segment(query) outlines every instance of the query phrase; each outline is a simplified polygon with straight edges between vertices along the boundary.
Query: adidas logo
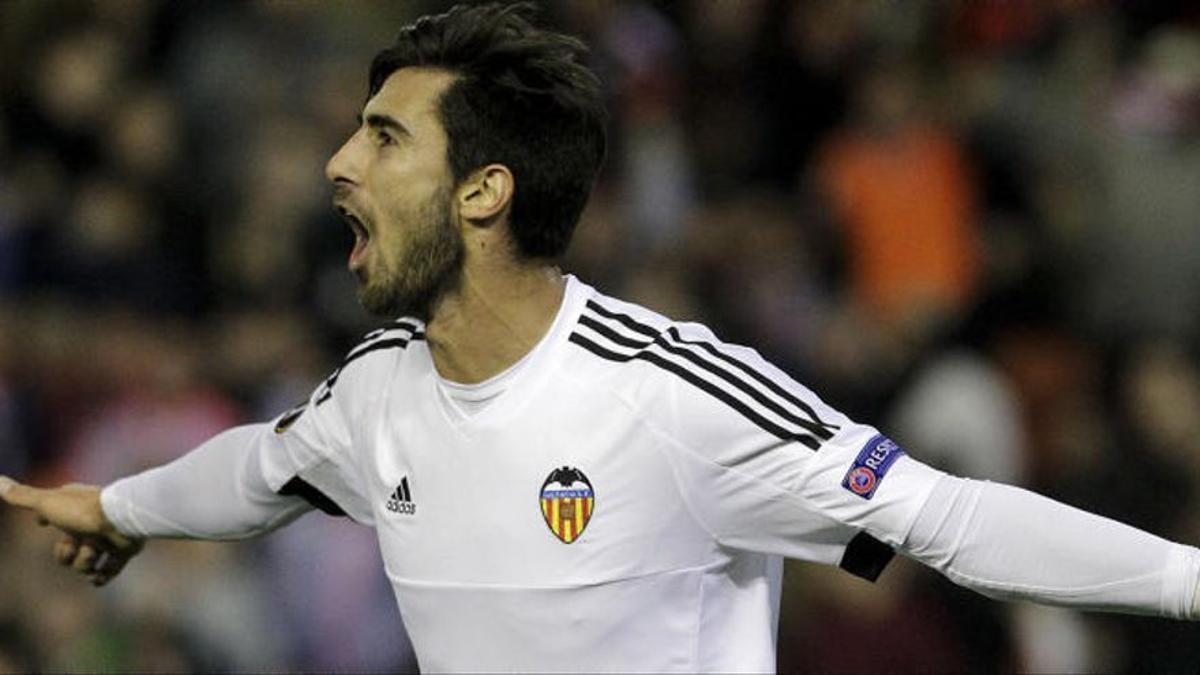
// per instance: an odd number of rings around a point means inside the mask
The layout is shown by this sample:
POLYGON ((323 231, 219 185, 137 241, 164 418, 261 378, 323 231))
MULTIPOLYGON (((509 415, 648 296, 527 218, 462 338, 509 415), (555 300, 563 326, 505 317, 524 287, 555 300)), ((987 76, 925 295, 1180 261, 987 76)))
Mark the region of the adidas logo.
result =
POLYGON ((400 484, 396 487, 388 501, 386 507, 390 512, 408 515, 415 515, 416 506, 412 499, 406 475, 401 480, 400 484))

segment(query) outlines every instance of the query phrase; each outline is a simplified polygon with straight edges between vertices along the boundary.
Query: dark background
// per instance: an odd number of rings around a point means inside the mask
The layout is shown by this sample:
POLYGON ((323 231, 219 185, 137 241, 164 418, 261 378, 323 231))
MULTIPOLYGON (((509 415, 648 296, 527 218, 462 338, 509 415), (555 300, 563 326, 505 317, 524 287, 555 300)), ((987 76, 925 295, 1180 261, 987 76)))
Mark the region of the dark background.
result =
MULTIPOLYGON (((611 92, 613 150, 565 267, 603 290, 709 326, 728 341, 749 343, 849 415, 879 425, 925 461, 964 475, 1019 484, 1183 542, 1200 543, 1200 361, 1200 16, 1185 3, 997 0, 952 3, 689 1, 549 4, 545 20, 584 37, 611 92)), ((41 485, 73 480, 101 482, 169 460, 228 425, 272 418, 306 395, 371 324, 358 307, 345 265, 352 237, 331 211, 321 167, 350 132, 366 91, 366 65, 403 23, 446 2, 202 2, 9 0, 0 4, 0 471, 41 485)), ((22 513, 0 514, 0 670, 387 670, 413 667, 371 531, 314 514, 262 541, 239 544, 155 543, 113 586, 97 592, 50 563, 51 538, 22 513)), ((1186 624, 992 603, 902 560, 873 585, 812 565, 789 565, 779 642, 781 669, 823 671, 1014 671, 1195 672, 1200 669, 1200 631, 1186 624)))

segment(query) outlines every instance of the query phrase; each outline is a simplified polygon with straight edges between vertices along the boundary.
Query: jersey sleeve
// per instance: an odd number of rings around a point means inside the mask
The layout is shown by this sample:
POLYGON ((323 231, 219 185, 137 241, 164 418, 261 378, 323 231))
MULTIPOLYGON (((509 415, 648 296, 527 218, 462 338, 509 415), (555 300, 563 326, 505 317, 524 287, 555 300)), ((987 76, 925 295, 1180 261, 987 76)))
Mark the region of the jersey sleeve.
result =
POLYGON ((274 447, 265 466, 266 477, 273 489, 283 494, 299 495, 321 510, 334 515, 346 515, 359 523, 374 526, 374 516, 362 462, 364 455, 355 449, 366 442, 355 437, 355 432, 367 427, 363 420, 373 408, 373 403, 385 390, 394 367, 397 350, 424 337, 421 325, 413 320, 401 319, 366 335, 360 343, 350 350, 338 369, 318 386, 307 401, 281 416, 274 425, 274 447))
POLYGON ((222 540, 243 539, 268 532, 289 522, 313 508, 303 499, 274 491, 265 478, 264 461, 270 458, 263 440, 270 438, 271 428, 267 423, 237 427, 224 431, 173 462, 114 482, 101 491, 101 505, 109 521, 124 535, 139 538, 159 537, 222 540))
POLYGON ((852 421, 750 349, 723 344, 701 325, 675 324, 659 335, 659 367, 672 372, 655 398, 667 407, 665 440, 679 486, 694 515, 722 545, 838 565, 855 574, 874 580, 903 542, 941 473, 907 456, 905 450, 872 427, 852 421))
POLYGON ((241 426, 221 433, 173 462, 114 482, 102 491, 101 502, 108 518, 122 533, 137 537, 170 537, 208 539, 241 539, 271 531, 314 507, 334 516, 345 515, 362 524, 373 526, 374 518, 356 458, 349 412, 355 407, 355 396, 370 391, 371 383, 361 381, 366 373, 361 367, 354 372, 337 371, 318 386, 309 399, 268 423, 241 426))
POLYGON ((998 599, 1024 600, 1083 609, 1158 615, 1199 620, 1200 551, 1016 487, 943 475, 920 514, 903 547, 904 553, 938 570, 958 584, 998 599))
POLYGON ((319 386, 308 400, 277 418, 268 437, 264 439, 263 469, 266 482, 276 493, 301 497, 317 508, 331 515, 345 515, 362 524, 374 525, 374 518, 354 447, 351 419, 355 389, 362 386, 353 375, 338 371, 319 386))

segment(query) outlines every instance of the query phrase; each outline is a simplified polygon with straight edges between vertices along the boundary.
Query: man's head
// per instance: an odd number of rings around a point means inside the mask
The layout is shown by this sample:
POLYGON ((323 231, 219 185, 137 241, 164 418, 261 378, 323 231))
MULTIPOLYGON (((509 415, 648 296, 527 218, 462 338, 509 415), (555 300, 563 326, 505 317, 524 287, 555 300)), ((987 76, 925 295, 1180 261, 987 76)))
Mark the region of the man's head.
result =
POLYGON ((550 261, 565 253, 605 153, 605 115, 600 82, 581 62, 585 47, 576 39, 534 27, 527 18, 531 5, 456 7, 445 14, 423 18, 403 28, 395 44, 376 56, 371 66, 369 95, 360 128, 330 161, 326 173, 335 185, 335 201, 356 230, 357 242, 349 265, 359 278, 363 305, 376 314, 412 314, 428 320, 440 297, 458 282, 466 256, 463 237, 475 228, 503 228, 509 255, 524 261, 550 261))

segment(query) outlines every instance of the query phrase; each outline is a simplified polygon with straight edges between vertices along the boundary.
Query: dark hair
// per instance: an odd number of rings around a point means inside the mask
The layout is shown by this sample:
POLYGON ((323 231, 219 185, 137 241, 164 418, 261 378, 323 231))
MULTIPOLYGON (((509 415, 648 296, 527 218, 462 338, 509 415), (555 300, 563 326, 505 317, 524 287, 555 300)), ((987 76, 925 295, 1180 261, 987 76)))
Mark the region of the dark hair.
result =
POLYGON ((456 6, 443 14, 424 17, 402 28, 395 44, 374 57, 370 70, 370 95, 374 96, 393 72, 404 67, 421 66, 442 68, 459 75, 439 100, 439 116, 448 138, 448 161, 454 180, 461 181, 476 169, 495 162, 507 166, 516 180, 509 221, 518 254, 528 258, 557 258, 566 250, 604 158, 606 117, 600 80, 582 61, 588 50, 577 38, 534 27, 529 18, 537 10, 530 2, 507 5, 456 6))

